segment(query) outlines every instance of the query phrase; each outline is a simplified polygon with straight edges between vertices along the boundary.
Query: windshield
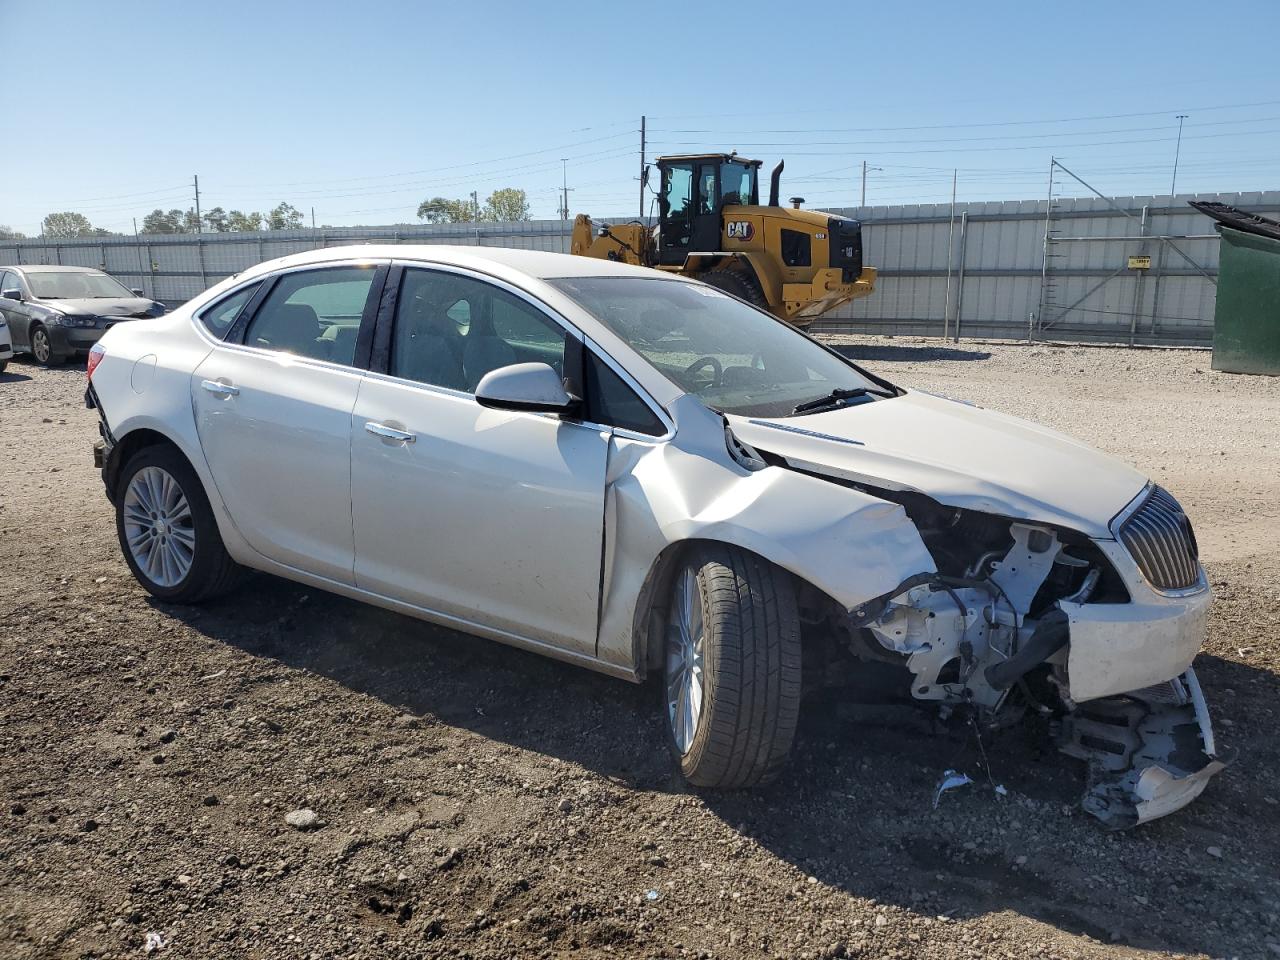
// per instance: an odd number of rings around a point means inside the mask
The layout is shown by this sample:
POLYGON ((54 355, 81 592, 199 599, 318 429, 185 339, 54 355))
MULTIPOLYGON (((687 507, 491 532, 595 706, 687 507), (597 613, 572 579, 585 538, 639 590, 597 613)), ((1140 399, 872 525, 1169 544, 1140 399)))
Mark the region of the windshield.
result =
MULTIPOLYGON (((639 277, 557 278, 547 281, 570 296, 680 388, 701 398, 709 407, 727 413, 757 416, 789 416, 800 406, 837 391, 886 390, 884 384, 863 375, 850 364, 797 332, 794 328, 711 287, 675 280, 639 277)), ((859 395, 860 402, 875 399, 859 395)))
POLYGON ((32 271, 26 275, 34 297, 42 299, 90 299, 113 298, 136 298, 135 294, 111 277, 101 273, 57 272, 32 271))

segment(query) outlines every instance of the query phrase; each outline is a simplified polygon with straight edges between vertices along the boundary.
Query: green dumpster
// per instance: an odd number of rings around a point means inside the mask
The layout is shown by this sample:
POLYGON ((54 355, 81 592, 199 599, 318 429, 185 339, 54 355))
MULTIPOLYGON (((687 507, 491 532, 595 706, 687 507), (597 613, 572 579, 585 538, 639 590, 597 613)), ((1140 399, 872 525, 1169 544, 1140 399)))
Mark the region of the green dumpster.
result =
POLYGON ((1216 227, 1221 237, 1213 345, 1212 368, 1223 372, 1280 375, 1280 222, 1218 204, 1194 203, 1217 221, 1216 227))

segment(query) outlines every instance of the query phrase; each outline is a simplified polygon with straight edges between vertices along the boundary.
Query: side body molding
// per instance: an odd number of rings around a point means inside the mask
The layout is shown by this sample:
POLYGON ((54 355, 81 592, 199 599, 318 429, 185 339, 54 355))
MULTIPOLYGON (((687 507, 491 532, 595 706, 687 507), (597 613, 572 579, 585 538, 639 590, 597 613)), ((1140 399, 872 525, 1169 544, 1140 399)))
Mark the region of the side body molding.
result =
POLYGON ((850 610, 887 593, 915 574, 936 572, 936 565, 903 507, 821 479, 773 466, 753 472, 735 465, 726 453, 723 420, 692 397, 683 397, 671 407, 677 434, 665 445, 613 436, 607 478, 602 606, 597 655, 607 663, 645 672, 644 651, 660 562, 676 545, 697 540, 721 541, 747 549, 806 580, 850 610))

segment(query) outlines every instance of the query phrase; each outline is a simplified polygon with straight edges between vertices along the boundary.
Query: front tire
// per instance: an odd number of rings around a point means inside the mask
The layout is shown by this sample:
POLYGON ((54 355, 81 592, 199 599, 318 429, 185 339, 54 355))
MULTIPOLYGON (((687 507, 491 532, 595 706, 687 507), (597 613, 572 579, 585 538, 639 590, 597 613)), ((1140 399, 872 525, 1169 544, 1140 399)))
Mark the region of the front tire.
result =
POLYGON ((736 547, 708 544, 689 555, 674 577, 667 611, 663 690, 668 743, 686 779, 699 787, 742 788, 765 782, 777 775, 790 751, 799 714, 801 683, 800 623, 793 584, 785 573, 758 557, 736 547))
POLYGON ((60 366, 64 363, 66 358, 54 351, 52 341, 48 332, 44 326, 38 324, 31 327, 30 340, 31 350, 34 358, 39 365, 49 368, 60 366))
POLYGON ((117 484, 116 509, 117 534, 126 561, 138 582, 157 599, 178 603, 195 603, 225 593, 238 583, 244 570, 227 555, 203 486, 192 467, 176 448, 162 445, 145 447, 132 456, 122 470, 117 484))

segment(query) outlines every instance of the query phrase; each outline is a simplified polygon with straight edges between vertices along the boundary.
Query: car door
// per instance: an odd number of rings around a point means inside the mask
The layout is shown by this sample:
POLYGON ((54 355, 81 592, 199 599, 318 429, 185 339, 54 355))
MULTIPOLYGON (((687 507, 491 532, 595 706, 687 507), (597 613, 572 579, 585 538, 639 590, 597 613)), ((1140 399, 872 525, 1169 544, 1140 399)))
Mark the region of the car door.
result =
POLYGON ((471 391, 487 371, 518 362, 547 361, 563 375, 566 349, 574 356, 579 337, 528 296, 493 279, 463 271, 395 266, 388 280, 369 372, 365 376, 352 418, 351 465, 356 584, 362 588, 438 613, 579 653, 594 654, 599 600, 608 430, 546 414, 494 410, 480 406, 471 391))
MULTIPOLYGON (((29 320, 27 308, 22 301, 9 298, 0 298, 0 312, 7 322, 12 343, 15 348, 29 349, 29 336, 28 332, 29 320)), ((14 271, 5 271, 0 281, 0 293, 9 290, 17 289, 27 296, 26 288, 20 276, 14 271)))
POLYGON ((345 584, 353 583, 354 550, 351 524, 350 445, 351 416, 359 388, 386 263, 347 263, 282 273, 268 280, 193 374, 191 391, 200 441, 216 487, 241 535, 254 550, 270 560, 345 584))

